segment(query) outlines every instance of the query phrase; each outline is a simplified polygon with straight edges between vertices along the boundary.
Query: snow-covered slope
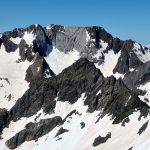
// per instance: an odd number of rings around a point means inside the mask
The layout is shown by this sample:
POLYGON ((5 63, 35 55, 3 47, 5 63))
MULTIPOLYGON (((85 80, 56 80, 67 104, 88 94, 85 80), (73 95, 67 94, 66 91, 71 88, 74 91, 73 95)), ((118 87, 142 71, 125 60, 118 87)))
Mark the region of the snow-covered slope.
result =
POLYGON ((26 62, 18 62, 20 58, 19 53, 19 49, 17 49, 15 53, 11 52, 12 53, 7 53, 3 44, 2 43, 0 50, 0 65, 1 63, 0 72, 0 94, 0 108, 5 108, 9 110, 15 103, 17 100, 17 99, 21 97, 29 87, 28 88, 29 83, 25 80, 26 71, 30 64, 31 66, 32 62, 24 61, 26 62))
MULTIPOLYGON (((150 61, 150 49, 144 50, 146 51, 141 51, 141 45, 137 43, 134 44, 134 49, 133 50, 141 61, 144 63, 148 61, 150 61)), ((143 48, 145 48, 144 46, 143 48)))
POLYGON ((80 58, 79 53, 78 51, 73 49, 73 50, 67 53, 62 52, 57 49, 58 48, 53 47, 51 52, 50 52, 48 56, 45 57, 45 59, 49 65, 52 70, 53 70, 55 74, 58 74, 62 72, 62 70, 63 70, 71 65, 77 60, 80 58))
MULTIPOLYGON (((4 140, 1 140, 1 145, 4 145, 5 141, 9 139, 14 136, 17 132, 21 131, 25 125, 29 122, 35 122, 35 117, 40 116, 36 121, 37 122, 42 119, 50 118, 56 116, 61 116, 63 120, 69 113, 71 113, 74 109, 78 113, 74 113, 67 118, 64 124, 56 127, 52 131, 38 139, 38 141, 29 141, 25 142, 20 146, 15 149, 20 150, 26 150, 27 148, 37 150, 48 148, 56 150, 58 149, 65 150, 72 150, 81 149, 86 150, 93 149, 97 150, 102 149, 106 150, 109 149, 116 150, 120 150, 120 149, 124 150, 128 149, 132 147, 136 150, 148 150, 150 142, 148 139, 148 132, 150 132, 150 128, 149 123, 145 132, 140 135, 139 132, 140 128, 148 121, 149 121, 150 117, 144 118, 142 117, 139 121, 140 114, 138 111, 133 114, 129 117, 129 123, 125 123, 125 127, 121 124, 112 125, 112 117, 107 115, 101 119, 97 122, 99 115, 102 111, 96 111, 93 113, 87 113, 87 107, 83 104, 85 97, 84 92, 81 97, 77 101, 76 103, 72 105, 67 102, 61 102, 57 101, 55 109, 54 114, 48 115, 44 114, 42 110, 33 116, 29 118, 23 118, 16 122, 11 122, 9 128, 4 129, 2 136, 4 140), (95 139, 99 136, 105 137, 109 132, 111 135, 109 139, 105 142, 95 147, 93 145, 95 139), (67 131, 60 135, 56 136, 61 127, 67 131)), ((4 146, 3 149, 8 150, 7 146, 4 146)))

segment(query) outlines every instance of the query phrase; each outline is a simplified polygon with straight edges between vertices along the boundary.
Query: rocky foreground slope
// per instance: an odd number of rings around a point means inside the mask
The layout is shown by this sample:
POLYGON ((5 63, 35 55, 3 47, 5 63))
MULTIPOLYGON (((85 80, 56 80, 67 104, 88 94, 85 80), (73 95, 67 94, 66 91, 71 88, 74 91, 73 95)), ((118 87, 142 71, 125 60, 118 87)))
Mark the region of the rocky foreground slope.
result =
POLYGON ((76 150, 80 149, 87 150, 91 149, 116 150, 144 150, 149 149, 150 145, 149 135, 150 127, 149 122, 150 116, 149 112, 150 106, 149 102, 150 98, 150 49, 132 40, 123 41, 118 38, 115 38, 101 27, 66 27, 58 25, 50 25, 46 28, 39 25, 32 25, 24 29, 17 28, 12 31, 4 32, 0 40, 0 137, 0 150, 16 149, 21 150, 31 149, 76 150))

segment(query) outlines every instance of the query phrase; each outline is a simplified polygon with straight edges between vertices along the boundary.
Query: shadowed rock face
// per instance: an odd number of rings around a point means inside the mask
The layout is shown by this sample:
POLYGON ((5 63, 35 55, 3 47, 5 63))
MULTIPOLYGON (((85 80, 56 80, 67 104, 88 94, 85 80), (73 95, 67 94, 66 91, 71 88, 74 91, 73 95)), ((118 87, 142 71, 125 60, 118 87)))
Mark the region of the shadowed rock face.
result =
POLYGON ((149 109, 149 107, 143 102, 138 98, 138 96, 129 89, 126 86, 121 79, 117 80, 112 76, 113 77, 107 78, 100 78, 94 86, 92 91, 87 92, 87 97, 84 103, 84 104, 89 106, 88 112, 92 112, 96 110, 103 110, 101 117, 105 116, 107 114, 112 115, 112 116, 114 119, 113 123, 115 124, 120 122, 131 114, 135 111, 135 109, 141 110, 141 112, 145 112, 144 111, 149 109), (99 89, 102 92, 98 95, 95 93, 98 93, 99 89))
POLYGON ((31 62, 33 59, 34 58, 32 52, 32 47, 29 46, 23 38, 20 42, 19 47, 19 54, 21 58, 22 61, 25 61, 26 59, 31 62))
POLYGON ((147 122, 143 124, 141 128, 139 129, 138 133, 139 135, 143 133, 146 129, 148 125, 149 121, 147 121, 147 122))
POLYGON ((129 73, 125 75, 124 79, 124 83, 129 87, 133 89, 134 88, 142 84, 144 84, 150 81, 150 62, 147 62, 137 68, 132 72, 129 73))
POLYGON ((1 48, 2 41, 1 37, 0 40, 0 46, 1 48))
POLYGON ((1 38, 3 43, 5 47, 7 52, 14 52, 18 47, 18 45, 17 45, 10 40, 6 35, 3 35, 2 38, 1 38))
MULTIPOLYGON (((26 49, 28 52, 30 48, 30 51, 35 53, 37 52, 42 56, 47 56, 48 46, 48 45, 52 45, 45 32, 41 25, 32 25, 24 29, 19 29, 17 28, 12 31, 6 32, 4 32, 1 39, 2 39, 2 43, 3 43, 5 47, 7 52, 14 52, 19 46, 20 52, 20 56, 23 56, 21 55, 24 50, 24 54, 26 49), (21 41, 18 45, 14 43, 9 39, 12 38, 23 38, 23 37, 25 34, 26 33, 35 35, 35 39, 33 41, 33 45, 31 46, 26 44, 24 40, 25 39, 21 39, 21 41)), ((31 60, 27 57, 27 60, 31 60)), ((23 60, 26 58, 22 57, 24 58, 23 60)), ((49 47, 50 49, 50 46, 49 47)))
POLYGON ((49 66, 43 57, 42 57, 37 53, 35 57, 34 63, 31 65, 29 67, 26 72, 26 81, 30 82, 38 78, 45 77, 47 77, 54 76, 54 72, 49 68, 49 66))
POLYGON ((86 27, 87 31, 88 32, 91 39, 95 39, 95 42, 92 43, 96 45, 94 46, 99 49, 100 48, 101 48, 100 42, 98 41, 102 40, 107 43, 111 43, 113 39, 112 35, 106 32, 103 28, 95 26, 91 27, 86 27))
POLYGON ((134 68, 138 67, 143 64, 138 58, 135 53, 133 53, 134 42, 131 40, 126 41, 122 42, 121 51, 121 55, 116 66, 113 71, 114 73, 118 72, 124 74, 124 73, 128 73, 129 72, 129 68, 134 68))

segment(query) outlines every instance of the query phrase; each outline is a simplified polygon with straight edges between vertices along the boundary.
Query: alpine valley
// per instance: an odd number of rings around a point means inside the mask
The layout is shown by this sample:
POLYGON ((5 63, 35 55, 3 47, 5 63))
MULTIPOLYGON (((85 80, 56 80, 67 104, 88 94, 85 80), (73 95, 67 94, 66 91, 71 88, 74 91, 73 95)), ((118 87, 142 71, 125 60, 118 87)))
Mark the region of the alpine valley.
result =
POLYGON ((150 49, 132 40, 128 40, 124 41, 114 37, 103 28, 95 26, 87 27, 67 27, 52 24, 46 27, 36 24, 25 28, 17 28, 12 31, 4 32, 0 37, 0 150, 7 150, 11 149, 20 150, 150 150, 150 69, 150 49))

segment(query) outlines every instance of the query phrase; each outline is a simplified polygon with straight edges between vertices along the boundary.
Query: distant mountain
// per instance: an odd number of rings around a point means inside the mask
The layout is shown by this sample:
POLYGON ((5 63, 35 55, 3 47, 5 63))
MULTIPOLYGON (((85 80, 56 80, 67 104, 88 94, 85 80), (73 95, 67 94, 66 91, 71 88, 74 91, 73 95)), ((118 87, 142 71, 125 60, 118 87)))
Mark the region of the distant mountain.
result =
POLYGON ((114 37, 103 28, 98 26, 84 27, 67 27, 60 25, 56 25, 52 24, 46 27, 36 24, 25 28, 17 28, 12 31, 4 32, 0 38, 0 131, 1 135, 0 144, 0 150, 15 149, 21 150, 32 149, 74 150, 83 149, 81 150, 101 149, 105 150, 112 149, 118 150, 122 149, 143 150, 149 149, 150 143, 148 139, 149 130, 150 88, 150 49, 132 40, 128 40, 124 41, 114 37))
POLYGON ((150 48, 150 45, 146 45, 146 47, 150 48))

